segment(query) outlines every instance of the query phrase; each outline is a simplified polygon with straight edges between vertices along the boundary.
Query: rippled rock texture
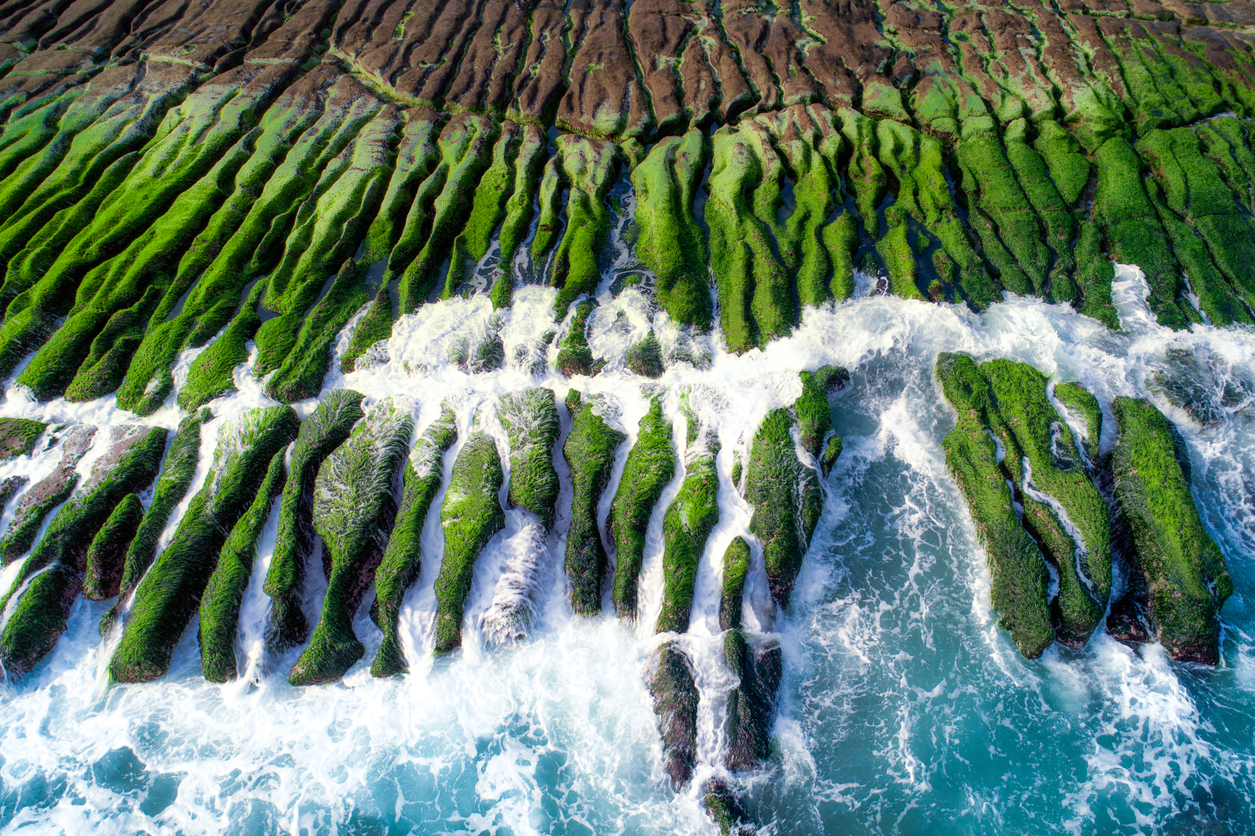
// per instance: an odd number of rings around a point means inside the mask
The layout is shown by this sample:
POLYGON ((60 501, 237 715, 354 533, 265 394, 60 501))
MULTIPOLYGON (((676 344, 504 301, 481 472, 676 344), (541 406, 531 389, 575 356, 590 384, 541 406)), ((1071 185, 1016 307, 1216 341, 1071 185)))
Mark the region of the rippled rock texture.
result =
MULTIPOLYGON (((1164 325, 1251 323, 1255 286, 1251 191, 1255 172, 1247 118, 1255 104, 1250 3, 973 4, 949 10, 903 1, 779 4, 598 0, 459 0, 438 4, 312 0, 293 10, 215 2, 160 12, 146 4, 14 2, 0 9, 0 367, 44 399, 88 400, 116 391, 121 406, 148 414, 170 395, 178 352, 217 340, 195 359, 177 398, 188 411, 237 386, 231 370, 246 362, 274 398, 291 402, 314 396, 331 367, 333 343, 358 311, 340 365, 353 369, 400 317, 437 298, 486 290, 505 307, 518 280, 557 285, 556 318, 602 283, 612 228, 624 217, 643 270, 617 280, 646 283, 674 322, 704 330, 717 322, 730 348, 744 350, 791 331, 807 307, 852 294, 857 269, 901 297, 956 300, 981 310, 1008 292, 1063 302, 1114 326, 1109 256, 1144 268, 1153 312, 1164 325)), ((593 372, 576 333, 559 363, 570 372, 593 372)), ((656 346, 644 345, 636 360, 644 374, 657 367, 656 346)), ((492 349, 468 362, 500 364, 492 349)))

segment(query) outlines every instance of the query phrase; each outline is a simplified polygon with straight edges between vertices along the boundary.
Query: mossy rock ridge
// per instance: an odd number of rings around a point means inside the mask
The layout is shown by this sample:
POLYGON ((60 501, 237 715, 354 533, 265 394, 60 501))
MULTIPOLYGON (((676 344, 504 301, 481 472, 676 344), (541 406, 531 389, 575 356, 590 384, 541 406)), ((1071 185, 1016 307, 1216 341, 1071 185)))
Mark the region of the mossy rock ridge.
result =
POLYGON ((240 612, 257 554, 258 541, 269 518, 276 498, 281 494, 287 475, 283 451, 278 451, 270 460, 265 477, 251 505, 231 530, 201 599, 198 641, 201 654, 203 676, 209 681, 223 683, 234 679, 238 676, 236 649, 240 612))
POLYGON ((422 555, 421 536, 434 498, 443 482, 443 462, 445 454, 457 440, 457 427, 454 413, 445 405, 437 419, 423 434, 415 445, 405 466, 403 494, 383 558, 375 574, 376 596, 370 615, 384 636, 371 668, 372 674, 378 677, 402 674, 408 669, 401 647, 397 626, 405 593, 419 579, 422 555))
POLYGON ((120 641, 108 666, 114 682, 140 682, 158 679, 166 674, 175 646, 199 607, 202 597, 230 531, 249 508, 266 477, 267 466, 273 457, 296 438, 301 421, 290 407, 278 406, 249 411, 221 428, 210 476, 191 502, 172 539, 137 586, 133 604, 120 641))
POLYGON ((554 464, 554 448, 560 433, 560 422, 553 391, 542 388, 502 396, 496 410, 510 444, 510 479, 508 491, 509 504, 513 507, 522 507, 538 517, 547 531, 553 526, 559 490, 558 476, 554 464))
POLYGON ((1182 467, 1170 422, 1148 401, 1122 397, 1115 400, 1114 410, 1121 434, 1113 455, 1114 495, 1128 533, 1136 571, 1144 582, 1149 604, 1148 615, 1158 638, 1174 659, 1215 665, 1219 659, 1219 611, 1233 589, 1222 552, 1203 526, 1191 494, 1186 470, 1182 467))
POLYGON ((100 632, 103 637, 109 632, 125 604, 149 568, 156 553, 159 539, 173 512, 186 495, 195 476, 200 455, 201 427, 213 417, 207 408, 182 420, 167 449, 152 499, 126 552, 116 603, 102 617, 100 632))
POLYGON ((441 511, 441 522, 444 532, 444 552, 440 570, 434 586, 437 603, 435 649, 436 654, 446 653, 460 646, 464 609, 473 578, 476 559, 487 544, 505 525, 505 515, 499 500, 499 494, 504 482, 504 474, 499 453, 493 439, 482 431, 475 431, 461 449, 455 462, 441 511))
POLYGON ((387 399, 375 405, 365 419, 358 423, 349 439, 328 456, 319 469, 314 488, 313 524, 331 558, 331 568, 320 620, 308 645, 288 675, 293 685, 321 684, 338 679, 365 654, 365 648, 354 632, 353 620, 384 554, 397 509, 393 490, 398 470, 405 462, 413 429, 413 418, 393 400, 387 399))
POLYGON ((618 447, 626 440, 626 436, 611 426, 601 413, 608 406, 597 397, 585 399, 574 389, 566 397, 566 405, 572 417, 572 428, 563 446, 563 453, 571 469, 573 484, 572 520, 567 537, 565 568, 571 583, 570 599, 572 610, 579 615, 591 616, 600 612, 602 582, 608 567, 608 557, 598 529, 597 511, 600 498, 609 481, 618 447))
POLYGON ((145 489, 156 478, 168 432, 162 428, 146 429, 129 427, 117 432, 112 447, 98 463, 81 492, 62 506, 14 580, 9 594, 0 603, 0 613, 13 605, 0 636, 0 663, 11 680, 25 675, 51 651, 66 628, 71 607, 82 591, 86 570, 87 553, 96 534, 105 526, 114 510, 128 496, 145 489))
POLYGON ((319 469, 327 457, 349 437, 355 424, 363 417, 362 394, 348 389, 337 389, 328 394, 301 427, 289 457, 288 477, 284 485, 276 543, 265 581, 265 591, 272 601, 267 640, 272 650, 281 651, 304 643, 309 635, 309 626, 301 605, 303 586, 308 560, 313 550, 315 533, 312 520, 314 485, 319 469))
POLYGON ((615 546, 615 572, 613 597, 617 613, 621 618, 635 619, 638 601, 639 576, 643 565, 647 527, 664 490, 674 477, 677 465, 677 459, 671 423, 663 413, 660 396, 651 397, 650 408, 639 424, 637 440, 629 452, 619 486, 611 506, 607 528, 615 546))

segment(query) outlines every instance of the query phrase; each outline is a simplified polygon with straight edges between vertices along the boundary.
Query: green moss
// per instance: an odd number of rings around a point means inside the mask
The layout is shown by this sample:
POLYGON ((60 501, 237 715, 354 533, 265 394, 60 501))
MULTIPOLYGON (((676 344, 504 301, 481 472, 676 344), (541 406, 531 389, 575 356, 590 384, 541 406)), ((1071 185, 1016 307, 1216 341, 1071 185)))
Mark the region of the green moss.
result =
POLYGON ((706 144, 702 131, 694 129, 679 137, 668 137, 656 144, 642 162, 632 170, 632 178, 637 200, 635 218, 641 230, 635 251, 656 277, 658 301, 675 322, 705 328, 711 320, 711 304, 705 239, 692 208, 706 162, 706 144))
POLYGON ((1214 664, 1219 660, 1219 609, 1234 589, 1222 554, 1203 526, 1192 498, 1186 473, 1177 457, 1172 426, 1156 408, 1145 400, 1118 397, 1113 406, 1121 434, 1112 460, 1116 502, 1127 526, 1134 555, 1134 568, 1143 578, 1148 595, 1150 620, 1162 644, 1175 659, 1214 664))
POLYGON ((1097 400, 1091 393, 1078 383, 1070 382, 1057 385, 1054 390, 1054 397, 1072 414, 1084 421, 1084 436, 1082 441, 1084 452, 1092 468, 1096 468, 1099 461, 1102 415, 1101 408, 1097 400))
POLYGON ((266 383, 266 393, 282 402, 294 402, 317 396, 322 388, 324 380, 330 367, 332 348, 341 330, 348 321, 368 300, 366 288, 362 280, 365 272, 365 263, 355 263, 350 260, 342 265, 328 292, 304 316, 294 347, 276 373, 266 383))
POLYGON ((1172 328, 1184 328, 1187 322, 1175 304, 1180 290, 1180 272, 1166 236, 1143 186, 1140 162, 1130 145, 1119 137, 1105 142, 1095 157, 1098 171, 1098 183, 1094 208, 1096 216, 1102 219, 1111 245, 1111 258, 1122 263, 1135 264, 1143 270, 1151 291, 1148 304, 1162 325, 1172 328))
POLYGON ((184 410, 190 412, 224 394, 235 391, 234 370, 249 359, 248 344, 262 323, 256 310, 262 287, 259 283, 227 327, 224 333, 194 359, 189 369, 187 380, 178 395, 178 404, 184 410))
POLYGON ((101 461, 79 494, 62 506, 39 542, 14 579, 10 591, 0 603, 0 610, 9 612, 0 637, 0 661, 9 679, 23 676, 51 651, 66 628, 70 610, 81 591, 85 575, 87 552, 96 535, 107 522, 113 509, 129 494, 144 490, 156 476, 167 433, 165 429, 155 428, 145 432, 131 431, 124 436, 123 447, 115 462, 101 461))
POLYGON ((947 464, 967 502, 978 537, 985 548, 991 576, 991 606, 999 615, 999 623, 1011 636, 1025 658, 1036 658, 1054 639, 1047 597, 1049 575, 1043 556, 1014 513, 1011 490, 999 465, 996 444, 986 429, 993 404, 988 382, 969 356, 944 353, 938 355, 936 371, 946 397, 957 411, 957 424, 942 442, 947 464))
POLYGON ((749 544, 741 537, 736 537, 725 552, 723 560, 723 583, 719 614, 720 628, 724 630, 739 630, 742 622, 742 604, 744 585, 749 569, 751 554, 749 544))
POLYGON ((505 204, 505 214, 498 235, 502 264, 504 268, 501 279, 503 283, 512 283, 510 267, 518 250, 528 233, 533 213, 533 205, 540 173, 545 160, 547 139, 538 125, 524 125, 515 167, 513 187, 505 204))
POLYGON ((661 377, 665 371, 665 365, 662 355, 662 347, 654 331, 652 329, 643 339, 629 346, 625 358, 627 368, 636 374, 653 379, 661 377))
POLYGON ((412 417, 389 399, 378 403, 356 427, 349 439, 330 454, 319 469, 314 488, 312 523, 330 556, 330 572, 320 620, 308 645, 290 672, 289 681, 294 685, 321 684, 341 678, 365 653, 365 647, 356 636, 353 626, 354 617, 382 559, 396 511, 393 487, 397 470, 405 460, 413 428, 412 417))
POLYGON ((17 418, 4 417, 0 419, 0 461, 31 454, 39 440, 48 426, 42 422, 17 418))
POLYGON ((503 124, 501 136, 493 150, 491 163, 476 186, 469 216, 463 229, 454 240, 442 296, 447 299, 460 292, 467 278, 476 265, 487 253, 498 227, 506 213, 506 203, 515 184, 513 164, 520 146, 519 135, 522 129, 516 123, 503 124))
POLYGON ((314 486, 319 469, 327 457, 349 437, 353 427, 364 415, 361 405, 364 396, 352 390, 338 389, 329 393, 300 428, 288 465, 288 478, 284 486, 275 546, 263 589, 272 601, 269 628, 269 642, 277 652, 305 642, 310 627, 300 607, 307 562, 312 549, 314 532, 312 521, 314 486))
POLYGON ((583 300, 576 306, 569 330, 562 340, 557 359, 557 367, 560 372, 569 377, 580 375, 590 375, 594 373, 594 359, 587 340, 588 321, 597 304, 594 300, 583 300))
POLYGON ((558 148, 566 182, 570 184, 566 213, 566 225, 554 258, 549 281, 560 289, 555 304, 555 317, 564 316, 572 303, 582 295, 592 293, 600 283, 601 275, 597 259, 609 235, 610 218, 604 197, 612 184, 616 157, 615 145, 609 141, 589 139, 566 133, 558 139, 558 148))
POLYGON ((771 593, 780 606, 786 607, 822 506, 822 496, 815 473, 798 461, 791 429, 795 423, 788 409, 779 408, 769 413, 755 435, 750 454, 746 479, 746 498, 754 508, 749 530, 763 542, 766 569, 771 593))
POLYGON ((199 609, 200 618, 198 639, 204 677, 211 682, 226 682, 237 677, 236 647, 240 610, 257 553, 258 540, 269 517, 275 500, 282 491, 286 476, 283 451, 274 454, 268 466, 265 479, 248 509, 232 528, 206 587, 199 609))
POLYGON ((504 526, 505 516, 498 497, 505 476, 495 442, 483 432, 476 432, 466 441, 455 462, 441 512, 441 523, 444 530, 444 555, 434 589, 437 602, 435 648, 437 654, 446 653, 460 646, 464 607, 473 579, 476 560, 484 547, 504 526))
POLYGON ((559 482, 553 459, 555 445, 560 432, 560 423, 553 392, 549 389, 539 388, 503 396, 498 405, 498 414, 510 444, 510 463, 509 502, 511 507, 521 507, 536 515, 547 530, 552 527, 557 508, 559 482))
POLYGON ((377 677, 401 674, 407 670, 398 635, 398 624, 402 603, 407 590, 417 581, 421 568, 421 537, 431 504, 443 481, 443 457, 458 438, 454 413, 446 406, 437 419, 424 433, 416 444, 405 467, 402 498, 382 561, 375 573, 376 599, 370 615, 385 636, 372 665, 372 674, 377 677))
POLYGON ((634 619, 637 609, 639 576, 642 566, 648 524, 663 491, 675 475, 676 457, 671 424, 663 414, 660 400, 656 395, 651 401, 650 408, 639 424, 637 440, 628 454, 622 478, 611 507, 607 528, 615 546, 616 560, 613 596, 617 613, 621 618, 634 619))
MULTIPOLYGON (((801 445, 816 459, 820 459, 824 446, 833 430, 829 396, 848 385, 850 378, 849 372, 841 367, 828 365, 811 372, 802 372, 800 376, 803 386, 803 392, 794 405, 801 445)), ((830 467, 832 462, 827 462, 826 467, 830 467)))
POLYGON ((340 367, 342 372, 349 373, 355 370, 357 361, 365 352, 375 344, 390 338, 393 320, 391 299, 388 287, 385 282, 380 288, 366 313, 358 323, 346 351, 342 357, 340 367))
POLYGON ((572 417, 573 425, 563 447, 563 453, 571 469, 573 484, 572 521, 568 530, 565 561, 566 571, 571 580, 571 608, 578 615, 589 616, 597 614, 601 607, 601 584, 607 568, 608 558, 598 530, 597 511, 600 498, 609 480, 618 446, 626 439, 624 434, 612 428, 600 414, 605 407, 599 398, 582 399, 577 390, 571 390, 566 397, 566 405, 572 417))
POLYGON ((96 432, 95 427, 77 426, 66 431, 62 445, 62 455, 54 471, 42 480, 28 488, 19 501, 17 508, 0 542, 0 561, 7 565, 23 555, 31 548, 48 514, 68 499, 78 485, 79 478, 75 471, 76 466, 90 447, 96 432))
POLYGON ((144 514, 144 507, 138 495, 133 493, 125 496, 114 509, 105 523, 92 541, 85 558, 85 576, 83 593, 88 599, 100 601, 115 597, 119 592, 126 552, 136 533, 144 514))
POLYGON ((171 515, 185 496, 195 475, 200 454, 201 426, 213 417, 207 408, 182 420, 166 454, 152 499, 126 552, 118 599, 102 618, 100 630, 102 636, 107 634, 142 577, 146 574, 156 553, 159 539, 171 515))
POLYGON ((1037 138, 1033 141, 1033 149, 1045 160, 1050 177, 1064 202, 1069 205, 1075 205, 1089 181, 1091 164, 1081 151, 1076 140, 1054 121, 1042 121, 1039 126, 1037 138))
MULTIPOLYGON (((433 184, 440 186, 439 193, 430 199, 430 228, 425 222, 413 223, 407 218, 406 229, 389 259, 389 273, 399 273, 400 314, 411 312, 424 303, 437 287, 441 268, 450 255, 454 241, 472 211, 476 186, 493 158, 489 150, 497 139, 500 129, 495 120, 485 115, 458 114, 451 119, 440 138, 442 160, 433 184), (416 251, 411 260, 404 255, 416 251)), ((421 198, 410 212, 422 209, 421 198)))
POLYGON ((1056 567, 1060 580, 1058 603, 1061 615, 1060 638, 1074 644, 1083 644, 1102 617, 1111 588, 1111 537, 1106 504, 1089 478, 1071 433, 1046 398, 1047 378, 1029 365, 1001 359, 982 364, 979 369, 989 382, 998 414, 986 413, 991 429, 1001 440, 1007 453, 1002 466, 1023 493, 1024 525, 1037 540, 1048 560, 1056 567), (1062 515, 1046 501, 1031 495, 1033 488, 1063 507, 1062 515), (1077 542, 1068 524, 1080 535, 1081 542, 1077 542))
POLYGON ((684 632, 689 624, 698 567, 709 536, 719 518, 718 493, 719 482, 715 462, 719 447, 718 441, 708 436, 709 428, 703 427, 695 441, 691 441, 686 456, 686 475, 681 489, 667 510, 663 524, 664 549, 663 554, 664 585, 662 607, 656 626, 656 632, 684 632))
POLYGON ((250 505, 265 478, 267 463, 297 436, 300 420, 289 407, 273 407, 249 412, 221 429, 211 473, 204 487, 195 495, 166 550, 162 551, 138 585, 131 612, 109 666, 110 676, 116 682, 148 681, 164 676, 178 641, 197 609, 228 533, 250 505))

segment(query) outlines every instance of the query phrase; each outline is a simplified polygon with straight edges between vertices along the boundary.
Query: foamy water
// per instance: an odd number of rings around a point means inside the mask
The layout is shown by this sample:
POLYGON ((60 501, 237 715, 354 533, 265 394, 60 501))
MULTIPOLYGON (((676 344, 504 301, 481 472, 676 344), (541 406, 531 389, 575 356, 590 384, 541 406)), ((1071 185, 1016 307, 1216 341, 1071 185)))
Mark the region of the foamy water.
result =
MULTIPOLYGON (((670 789, 644 676, 661 598, 661 515, 684 479, 682 464, 649 524, 636 624, 570 615, 562 567, 571 503, 570 472, 558 458, 561 491, 555 525, 547 534, 526 511, 513 510, 477 565, 460 654, 431 661, 443 488, 423 529, 423 573, 404 601, 400 631, 412 674, 379 682, 368 669, 381 637, 361 607, 356 627, 368 654, 339 684, 297 690, 285 681, 299 648, 278 659, 266 656, 264 632, 268 601, 260 587, 275 539, 276 515, 266 525, 240 619, 240 680, 224 687, 203 682, 193 622, 161 683, 106 687, 102 674, 110 647, 96 629, 107 603, 76 602, 65 637, 36 673, 0 695, 0 831, 134 833, 712 833, 697 791, 703 777, 722 773, 724 702, 733 681, 721 662, 717 611, 723 549, 738 534, 752 541, 746 628, 782 639, 785 677, 769 765, 733 781, 766 833, 1242 833, 1255 831, 1255 623, 1247 601, 1255 585, 1255 427, 1239 413, 1203 430, 1153 392, 1151 380, 1171 347, 1208 352, 1223 373, 1255 379, 1255 333, 1202 326, 1184 334, 1160 329, 1145 311, 1145 284, 1136 269, 1119 267, 1114 294, 1125 331, 1116 334, 1064 307, 1013 298, 981 315, 959 308, 871 295, 808 312, 794 336, 738 358, 723 351, 718 336, 686 334, 631 287, 612 297, 608 281, 589 327, 591 349, 607 366, 600 376, 573 380, 534 371, 537 357, 553 358, 570 321, 552 325, 553 289, 521 287, 510 310, 495 311, 483 295, 428 305, 409 317, 350 374, 330 373, 326 385, 361 390, 369 407, 388 396, 413 413, 416 439, 449 402, 457 414, 459 441, 442 459, 445 479, 477 416, 509 459, 494 409, 501 394, 539 386, 603 396, 605 415, 632 438, 656 388, 681 446, 686 434, 679 396, 688 388, 697 419, 719 440, 720 519, 702 557, 687 646, 701 691, 697 780, 679 795, 670 789), (1172 663, 1156 645, 1135 652, 1099 634, 1080 652, 1053 647, 1037 661, 1023 661, 989 609, 989 576, 962 498, 946 472, 940 442, 954 422, 931 373, 937 351, 1026 361, 1059 380, 1080 380, 1107 406, 1116 395, 1150 394, 1186 433, 1197 505, 1225 554, 1236 590, 1224 609, 1223 662, 1216 670, 1172 663), (797 370, 844 364, 853 378, 833 406, 845 449, 825 484, 825 511, 788 614, 772 612, 759 545, 747 534, 750 509, 731 484, 732 463, 769 410, 798 397, 797 370), (689 355, 654 383, 625 371, 624 353, 652 327, 668 355, 689 355), (470 375, 450 362, 450 351, 496 335, 505 345, 505 368, 470 375)), ((109 426, 137 420, 106 399, 87 404, 36 403, 10 384, 0 414, 109 426)), ((243 368, 235 395, 214 402, 196 478, 205 478, 220 423, 270 400, 243 368)), ((59 451, 0 465, 0 476, 50 471, 59 451)), ((308 574, 307 615, 317 618, 324 586, 316 554, 308 574)), ((172 402, 142 423, 174 427, 179 419, 172 402)), ((626 446, 618 454, 611 488, 621 477, 626 446)), ((572 422, 561 402, 562 444, 572 422)))

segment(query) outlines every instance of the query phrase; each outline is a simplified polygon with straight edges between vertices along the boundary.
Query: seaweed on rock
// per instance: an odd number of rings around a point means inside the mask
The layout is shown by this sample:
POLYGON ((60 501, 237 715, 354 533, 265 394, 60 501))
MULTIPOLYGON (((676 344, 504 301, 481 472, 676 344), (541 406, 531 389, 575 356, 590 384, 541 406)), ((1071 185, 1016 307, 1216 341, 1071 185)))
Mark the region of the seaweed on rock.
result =
POLYGON ((499 453, 492 437, 477 429, 468 439, 456 458, 441 512, 441 523, 444 530, 444 553, 439 574, 434 586, 437 603, 435 649, 436 654, 446 653, 460 646, 462 621, 477 558, 488 542, 505 526, 505 515, 498 496, 504 481, 504 474, 499 453))
POLYGON ((563 453, 571 469, 573 485, 572 520, 568 531, 565 564, 566 571, 571 583, 570 597, 572 610, 579 615, 591 616, 600 612, 602 583, 609 561, 598 528, 597 511, 600 498, 609 481, 617 449, 627 436, 610 426, 603 414, 607 405, 598 397, 583 399, 577 390, 571 390, 566 397, 566 405, 572 417, 573 425, 563 447, 563 453))
POLYGON ((309 626, 301 607, 301 598, 307 562, 314 546, 312 516, 315 479, 324 460, 349 437, 354 426, 364 415, 361 405, 364 396, 352 390, 340 389, 330 392, 301 426, 289 459, 287 480, 284 484, 276 542, 263 589, 272 600, 268 629, 268 643, 276 650, 283 650, 303 643, 308 638, 309 626))
POLYGON ((405 466, 403 493, 384 555, 375 573, 376 597, 370 615, 383 634, 383 640, 372 664, 372 675, 379 677, 404 673, 408 668, 401 649, 398 627, 401 607, 406 591, 418 580, 422 555, 421 536, 431 506, 443 480, 443 457, 458 439, 454 412, 445 406, 436 420, 423 434, 415 445, 405 466))
POLYGON ((240 611, 257 553, 258 540, 269 517, 275 500, 281 494, 286 478, 286 469, 283 452, 279 450, 270 460, 264 481, 248 509, 232 528, 207 585, 199 609, 200 619, 198 639, 201 653, 203 675, 207 680, 220 683, 235 679, 238 674, 235 653, 240 611))
MULTIPOLYGON (((685 478, 678 494, 667 510, 663 524, 664 549, 663 554, 664 589, 662 607, 656 626, 656 632, 684 632, 688 626, 693 602, 698 565, 710 534, 719 518, 718 491, 718 477, 715 460, 721 446, 709 426, 704 425, 697 431, 690 425, 689 435, 696 437, 691 441, 685 454, 685 478)), ((690 415, 689 422, 695 421, 696 416, 690 415)))
POLYGON ((680 791, 692 777, 697 751, 697 712, 699 697, 691 665, 678 640, 663 642, 654 652, 649 662, 648 683, 663 744, 665 767, 670 776, 673 789, 680 791))
POLYGON ((651 397, 650 407, 639 423, 637 440, 628 454, 621 480, 611 506, 607 528, 615 548, 615 572, 613 597, 617 613, 621 618, 634 619, 637 610, 639 577, 643 563, 647 527, 663 491, 674 476, 677 460, 671 424, 663 414, 660 396, 651 397))
POLYGON ((1158 638, 1174 659, 1212 664, 1219 661, 1219 611, 1234 588, 1220 550, 1205 530, 1191 495, 1186 466, 1181 462, 1171 423, 1148 401, 1122 397, 1115 400, 1114 410, 1121 434, 1112 459, 1115 499, 1128 530, 1132 548, 1133 568, 1145 585, 1149 605, 1147 614, 1158 638))
POLYGON ((171 540, 139 583, 122 635, 108 667, 114 682, 150 681, 166 675, 175 646, 199 607, 200 601, 229 532, 248 509, 265 478, 268 461, 295 439, 301 422, 291 407, 277 406, 250 411, 221 428, 211 472, 204 486, 193 499, 171 540))
POLYGON ((96 534, 108 523, 113 512, 127 497, 145 489, 156 477, 168 432, 160 427, 145 431, 129 426, 116 435, 113 446, 97 464, 81 491, 61 507, 13 582, 10 592, 0 602, 0 612, 7 613, 0 631, 0 663, 9 679, 23 676, 51 651, 65 630, 70 610, 83 588, 86 572, 87 554, 96 534))
POLYGON ((413 428, 411 415, 390 399, 379 402, 355 428, 351 436, 330 455, 319 468, 314 487, 312 523, 330 556, 330 571, 320 619, 310 642, 288 675, 293 685, 322 684, 339 678, 366 653, 353 629, 353 619, 382 559, 397 508, 392 489, 398 469, 405 460, 413 428))
POLYGON ((547 531, 553 526, 560 484, 553 460, 555 445, 560 432, 560 421, 553 393, 550 389, 538 388, 503 396, 498 405, 497 414, 506 432, 510 447, 510 470, 508 500, 512 507, 522 507, 538 517, 547 531))

